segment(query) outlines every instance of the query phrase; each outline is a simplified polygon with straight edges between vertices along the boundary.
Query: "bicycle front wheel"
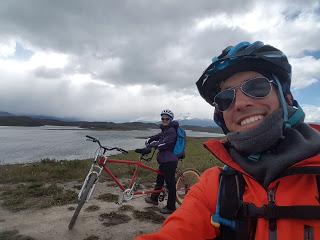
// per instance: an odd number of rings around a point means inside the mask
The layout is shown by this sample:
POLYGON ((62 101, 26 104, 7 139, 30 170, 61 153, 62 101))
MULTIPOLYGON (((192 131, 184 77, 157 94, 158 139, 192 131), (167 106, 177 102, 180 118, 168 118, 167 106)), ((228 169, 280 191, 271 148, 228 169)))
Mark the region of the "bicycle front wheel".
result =
POLYGON ((85 186, 80 197, 78 201, 78 204, 72 217, 70 222, 68 226, 68 227, 70 231, 73 227, 76 221, 81 209, 82 208, 84 204, 87 199, 88 195, 90 192, 93 186, 97 179, 97 176, 94 174, 93 174, 89 176, 87 183, 85 183, 85 186))
POLYGON ((183 201, 191 186, 198 182, 200 177, 200 176, 199 172, 193 169, 186 169, 179 175, 177 180, 176 183, 176 202, 181 205, 183 201))

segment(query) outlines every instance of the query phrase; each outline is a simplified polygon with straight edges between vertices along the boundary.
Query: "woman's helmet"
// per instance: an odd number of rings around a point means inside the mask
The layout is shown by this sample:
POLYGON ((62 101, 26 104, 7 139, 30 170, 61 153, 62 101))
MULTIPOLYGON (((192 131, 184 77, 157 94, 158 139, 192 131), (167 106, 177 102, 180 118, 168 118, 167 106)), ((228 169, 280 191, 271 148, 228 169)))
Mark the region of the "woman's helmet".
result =
MULTIPOLYGON (((284 95, 290 94, 291 76, 291 67, 285 54, 278 49, 270 45, 264 45, 264 43, 258 41, 251 44, 248 42, 242 42, 234 46, 230 46, 223 50, 219 56, 212 59, 212 62, 204 72, 196 83, 198 89, 200 94, 209 104, 213 105, 215 95, 220 91, 220 83, 236 73, 246 71, 254 71, 273 79, 280 84, 278 86, 282 100, 284 95)), ((217 124, 222 128, 225 133, 228 132, 223 119, 222 113, 215 109, 214 119, 217 124)))
POLYGON ((174 118, 174 114, 171 110, 167 109, 166 109, 162 111, 160 115, 162 116, 165 115, 169 116, 171 119, 172 121, 174 118))

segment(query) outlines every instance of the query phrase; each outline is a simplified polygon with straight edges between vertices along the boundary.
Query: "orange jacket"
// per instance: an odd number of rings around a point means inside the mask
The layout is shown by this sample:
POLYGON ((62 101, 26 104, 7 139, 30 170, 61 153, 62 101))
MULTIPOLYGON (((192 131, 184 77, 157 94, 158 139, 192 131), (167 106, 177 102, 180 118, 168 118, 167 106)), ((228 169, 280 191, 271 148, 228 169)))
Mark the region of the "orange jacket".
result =
MULTIPOLYGON (((137 240, 188 240, 213 239, 219 235, 219 229, 210 224, 211 216, 215 213, 219 182, 220 169, 216 166, 205 171, 202 175, 199 182, 191 188, 184 201, 181 207, 174 212, 164 223, 161 229, 157 233, 143 235, 137 238, 137 240)), ((278 186, 275 197, 275 202, 277 206, 306 205, 320 206, 319 194, 317 187, 315 175, 300 175, 287 176, 277 179, 269 185, 269 189, 273 188, 276 184, 278 186)), ((243 173, 245 184, 245 191, 243 197, 244 202, 252 203, 259 207, 268 204, 267 195, 267 191, 256 181, 243 170, 238 164, 233 161, 220 141, 210 140, 205 143, 205 147, 217 157, 221 161, 233 168, 243 173)), ((320 220, 279 219, 277 222, 277 240, 289 240, 320 239, 320 220), (305 229, 312 229, 313 233, 305 233, 305 229), (313 238, 306 238, 312 235, 313 234, 313 238)), ((256 233, 255 239, 260 240, 269 240, 269 234, 268 221, 260 217, 257 222, 256 233)), ((291 166, 291 168, 312 167, 320 167, 320 155, 316 155, 291 166)))

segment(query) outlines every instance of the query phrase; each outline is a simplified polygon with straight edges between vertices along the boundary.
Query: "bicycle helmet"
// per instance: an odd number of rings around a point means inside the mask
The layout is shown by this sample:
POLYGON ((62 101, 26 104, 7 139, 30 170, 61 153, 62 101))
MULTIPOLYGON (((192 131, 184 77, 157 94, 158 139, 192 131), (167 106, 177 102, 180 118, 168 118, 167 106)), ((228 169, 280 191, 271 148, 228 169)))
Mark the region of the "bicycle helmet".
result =
MULTIPOLYGON (((254 71, 262 74, 269 78, 272 78, 277 84, 279 91, 280 102, 284 110, 284 121, 288 120, 285 104, 285 100, 284 96, 287 94, 291 94, 290 90, 291 80, 291 67, 285 54, 278 49, 270 45, 264 45, 263 42, 257 41, 251 44, 248 42, 241 42, 234 46, 230 46, 223 50, 219 56, 212 59, 212 62, 204 72, 196 83, 199 93, 209 104, 213 106, 214 98, 216 94, 220 91, 220 83, 236 73, 246 71, 254 71)), ((228 132, 223 119, 222 113, 215 109, 214 118, 215 122, 222 128, 225 133, 228 132)), ((293 102, 299 107, 296 101, 293 102)))
POLYGON ((230 46, 223 50, 219 56, 212 59, 212 62, 199 79, 196 84, 200 94, 209 104, 213 105, 214 97, 220 90, 220 83, 238 72, 249 71, 253 71, 268 75, 273 74, 278 77, 285 92, 290 91, 291 79, 291 66, 288 61, 286 56, 281 51, 270 45, 264 45, 264 43, 258 41, 251 44, 248 42, 242 42, 234 46, 230 46))
POLYGON ((174 114, 171 110, 167 109, 166 109, 162 111, 160 115, 161 116, 166 115, 170 117, 172 121, 174 117, 174 114))

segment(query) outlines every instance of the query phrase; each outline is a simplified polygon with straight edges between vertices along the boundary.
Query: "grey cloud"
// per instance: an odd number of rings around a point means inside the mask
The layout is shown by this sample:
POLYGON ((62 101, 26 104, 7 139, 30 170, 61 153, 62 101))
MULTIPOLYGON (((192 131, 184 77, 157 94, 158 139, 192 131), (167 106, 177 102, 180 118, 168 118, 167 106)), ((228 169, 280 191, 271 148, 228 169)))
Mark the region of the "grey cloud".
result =
MULTIPOLYGON (((185 1, 161 1, 153 2, 141 0, 135 1, 96 1, 92 2, 84 1, 32 1, 24 2, 14 1, 1 1, 0 6, 0 29, 5 29, 5 33, 17 36, 37 47, 45 49, 50 49, 71 55, 80 67, 77 71, 91 74, 97 78, 117 84, 126 84, 151 82, 157 85, 163 85, 189 87, 194 83, 189 80, 185 80, 197 66, 190 66, 184 62, 162 62, 162 52, 169 47, 179 46, 182 42, 187 49, 189 44, 197 44, 186 42, 184 34, 196 19, 218 13, 225 12, 232 13, 246 12, 252 5, 254 0, 238 1, 208 1, 202 0, 186 4, 185 1), (120 71, 116 73, 104 69, 103 61, 110 58, 120 58, 122 63, 120 71), (176 69, 183 69, 186 68, 185 74, 177 74, 176 69)), ((201 48, 211 48, 212 45, 202 45, 201 48)), ((226 40, 233 37, 232 36, 226 36, 226 40)))
POLYGON ((63 75, 63 70, 61 69, 53 68, 39 67, 33 71, 33 73, 35 77, 51 79, 58 79, 62 77, 63 75))
MULTIPOLYGON (((73 117, 81 116, 87 119, 104 119, 103 111, 107 111, 108 104, 115 105, 120 104, 119 108, 112 106, 110 120, 137 118, 143 113, 155 111, 143 108, 152 102, 142 103, 131 99, 119 99, 118 95, 124 94, 121 89, 117 92, 106 87, 91 85, 76 92, 70 82, 61 79, 66 75, 76 73, 90 74, 95 79, 113 84, 117 90, 127 85, 140 84, 144 86, 141 98, 148 101, 157 95, 157 100, 152 105, 165 107, 169 103, 165 101, 167 95, 171 96, 177 92, 194 97, 198 95, 195 84, 202 72, 208 65, 212 57, 220 53, 223 48, 241 41, 255 41, 253 34, 239 28, 230 28, 223 26, 219 28, 194 31, 193 27, 198 19, 224 13, 228 16, 241 15, 252 10, 259 1, 249 0, 236 1, 232 0, 166 1, 129 0, 123 1, 114 0, 104 1, 70 0, 66 1, 36 0, 23 1, 15 0, 0 1, 0 37, 12 37, 37 49, 51 50, 67 54, 70 61, 64 69, 37 68, 29 77, 39 79, 27 84, 17 82, 18 87, 10 86, 10 93, 3 91, 0 95, 0 110, 31 111, 73 117), (142 106, 138 113, 128 110, 138 108, 142 106)), ((280 2, 287 7, 283 14, 287 21, 298 21, 302 9, 317 1, 284 0, 280 2)), ((301 37, 287 39, 287 35, 296 36, 294 27, 276 36, 292 49, 301 47, 301 37)), ((313 31, 302 43, 311 50, 317 50, 319 31, 313 31)))

